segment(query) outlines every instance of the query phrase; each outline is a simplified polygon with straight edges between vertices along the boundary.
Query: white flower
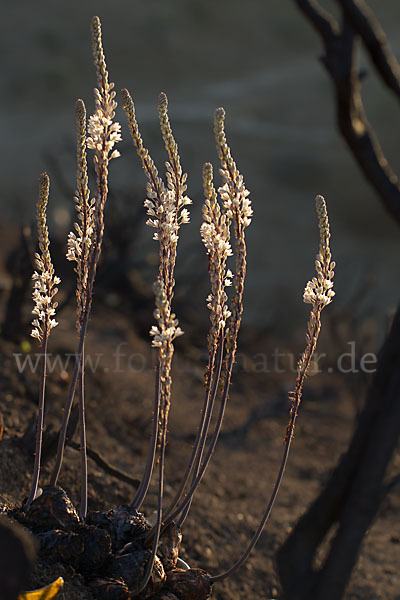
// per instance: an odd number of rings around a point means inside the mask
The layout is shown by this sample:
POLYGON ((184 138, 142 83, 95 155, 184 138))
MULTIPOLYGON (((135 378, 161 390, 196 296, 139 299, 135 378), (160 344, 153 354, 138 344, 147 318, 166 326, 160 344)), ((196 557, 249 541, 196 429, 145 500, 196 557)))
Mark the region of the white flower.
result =
POLYGON ((110 160, 119 157, 120 153, 116 150, 113 150, 114 145, 122 140, 121 133, 120 135, 121 127, 118 122, 113 122, 112 119, 104 114, 104 110, 101 106, 101 100, 96 102, 97 106, 95 113, 89 117, 88 124, 88 136, 86 142, 88 148, 94 150, 97 154, 102 155, 105 149, 106 155, 106 160, 110 160))
POLYGON ((160 334, 160 332, 157 326, 153 325, 151 328, 150 333, 150 335, 155 336, 159 336, 160 334))
POLYGON ((333 288, 333 282, 328 279, 318 280, 315 276, 312 280, 307 283, 304 291, 303 298, 303 302, 311 304, 321 304, 323 307, 327 305, 332 302, 333 297, 335 293, 332 288, 333 288))
POLYGON ((40 257, 36 256, 36 264, 41 273, 35 271, 32 277, 34 282, 32 295, 34 302, 32 313, 35 317, 32 322, 33 328, 30 335, 41 342, 43 341, 43 332, 46 331, 48 336, 50 331, 58 324, 56 320, 51 318, 55 316, 55 310, 57 306, 57 302, 53 302, 53 299, 58 290, 56 286, 61 282, 60 278, 54 275, 54 268, 50 261, 49 255, 40 257))
POLYGON ((109 158, 111 160, 117 158, 121 156, 120 152, 116 149, 114 149, 109 158))
POLYGON ((183 208, 180 215, 180 224, 185 224, 190 222, 190 215, 189 211, 185 208, 183 208))

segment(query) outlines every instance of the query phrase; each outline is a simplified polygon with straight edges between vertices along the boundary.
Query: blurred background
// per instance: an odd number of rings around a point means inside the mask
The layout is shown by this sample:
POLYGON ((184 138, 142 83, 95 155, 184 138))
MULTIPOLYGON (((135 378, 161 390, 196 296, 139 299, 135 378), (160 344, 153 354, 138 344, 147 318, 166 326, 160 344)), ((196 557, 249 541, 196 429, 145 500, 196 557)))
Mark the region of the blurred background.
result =
MULTIPOLYGON (((232 150, 252 195, 255 217, 249 232, 249 265, 245 318, 249 324, 276 325, 287 331, 308 311, 302 304, 303 286, 312 275, 318 240, 313 197, 320 192, 327 198, 333 233, 333 252, 337 262, 337 304, 356 296, 355 311, 366 305, 380 318, 398 301, 398 254, 400 247, 399 230, 363 177, 335 127, 332 84, 318 59, 322 52, 319 37, 290 0, 218 0, 152 0, 78 1, 42 0, 38 4, 22 0, 2 6, 0 143, 1 221, 22 226, 33 221, 39 173, 46 168, 52 181, 50 215, 52 235, 62 241, 74 215, 72 196, 75 175, 74 150, 75 139, 74 106, 78 96, 85 100, 89 115, 92 111, 95 76, 91 58, 90 19, 95 13, 101 17, 107 65, 117 90, 127 86, 134 98, 144 141, 160 166, 165 159, 157 118, 157 94, 162 90, 168 94, 171 120, 189 182, 188 194, 193 198, 192 224, 183 228, 177 275, 188 284, 201 273, 207 286, 206 263, 199 233, 202 201, 201 170, 205 160, 217 164, 213 130, 214 108, 224 106, 227 112, 226 127, 232 150), (357 288, 365 291, 357 299, 357 288)), ((144 222, 134 229, 136 257, 151 263, 151 252, 156 250, 141 207, 145 194, 145 179, 130 141, 123 110, 117 109, 123 132, 122 157, 111 164, 110 181, 117 194, 121 228, 130 214, 144 222)), ((400 124, 400 112, 393 96, 381 86, 364 56, 363 67, 369 72, 363 82, 363 94, 368 116, 395 171, 400 172, 397 131, 400 124)), ((400 3, 369 1, 386 31, 394 53, 400 54, 400 3)), ((107 218, 116 220, 116 208, 109 201, 107 218)), ((323 3, 335 13, 334 2, 323 3)))

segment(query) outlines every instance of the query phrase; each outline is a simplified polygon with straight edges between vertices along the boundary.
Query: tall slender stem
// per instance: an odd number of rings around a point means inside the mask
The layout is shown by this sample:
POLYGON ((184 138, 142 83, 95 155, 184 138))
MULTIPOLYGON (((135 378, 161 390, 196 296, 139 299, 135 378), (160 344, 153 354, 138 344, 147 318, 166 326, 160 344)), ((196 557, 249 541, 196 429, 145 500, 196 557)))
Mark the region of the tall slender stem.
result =
POLYGON ((32 278, 34 282, 32 295, 35 305, 32 312, 35 316, 32 322, 33 328, 31 336, 39 340, 42 346, 42 363, 36 438, 36 447, 34 471, 31 491, 28 500, 29 505, 36 496, 40 473, 45 397, 45 386, 47 363, 47 345, 50 332, 58 323, 53 319, 58 303, 53 301, 58 291, 57 287, 61 280, 55 275, 49 249, 50 245, 48 232, 46 211, 49 195, 50 181, 47 173, 42 173, 40 180, 40 188, 37 206, 37 226, 39 253, 35 253, 35 263, 38 270, 34 272, 32 278))
MULTIPOLYGON (((85 433, 84 424, 83 363, 84 345, 92 299, 97 266, 101 251, 104 228, 104 210, 108 192, 108 167, 110 160, 119 156, 119 152, 113 149, 114 145, 121 140, 119 124, 113 121, 117 104, 114 99, 113 84, 108 82, 108 76, 102 44, 100 19, 95 16, 92 21, 92 47, 99 89, 95 89, 95 113, 89 118, 88 127, 89 136, 86 138, 86 113, 83 101, 78 100, 76 110, 78 139, 77 156, 78 167, 77 176, 77 196, 78 210, 82 223, 75 228, 79 235, 71 233, 68 239, 68 248, 67 259, 78 262, 78 315, 79 339, 77 357, 72 377, 59 436, 56 460, 50 481, 52 485, 56 485, 62 464, 68 424, 78 376, 81 375, 82 389, 80 404, 81 441, 85 433), (94 160, 97 186, 94 201, 89 201, 90 193, 88 188, 87 173, 86 146, 95 151, 94 160), (89 220, 92 225, 89 232, 89 220)), ((82 482, 87 476, 86 456, 82 456, 82 482)), ((86 446, 81 444, 81 454, 86 455, 86 446)), ((81 493, 85 494, 86 482, 81 493)), ((81 510, 86 511, 84 501, 81 510)))
MULTIPOLYGON (((204 429, 204 433, 199 444, 196 460, 193 471, 192 485, 199 473, 201 463, 205 447, 210 423, 220 379, 223 360, 223 333, 220 345, 220 348, 216 373, 214 379, 211 397, 209 404, 209 409, 204 429)), ((189 502, 177 522, 178 527, 182 526, 190 510, 191 504, 193 499, 194 493, 193 493, 189 502)))
MULTIPOLYGON (((207 386, 201 416, 201 420, 197 432, 196 437, 189 460, 187 464, 185 472, 174 498, 165 512, 165 519, 167 519, 169 515, 179 503, 183 496, 184 490, 188 482, 193 470, 199 447, 203 438, 203 433, 209 410, 211 391, 211 382, 212 384, 211 374, 214 368, 215 358, 215 350, 210 357, 210 379, 207 386)), ((215 398, 215 392, 213 395, 213 402, 215 398)), ((218 380, 220 373, 219 369, 218 380)), ((221 357, 222 355, 222 348, 221 350, 221 357)), ((208 426, 209 424, 209 418, 208 420, 208 426)))
POLYGON ((83 344, 82 353, 80 359, 79 386, 79 415, 80 437, 81 470, 81 498, 80 517, 84 519, 87 513, 87 458, 86 437, 85 414, 85 388, 84 384, 85 374, 85 350, 83 344))
POLYGON ((290 449, 292 438, 288 437, 286 441, 282 460, 272 493, 264 513, 255 533, 254 534, 248 546, 242 555, 230 569, 218 575, 210 577, 213 582, 225 579, 242 566, 257 543, 273 508, 282 480, 286 466, 290 449))
POLYGON ((50 479, 50 486, 56 486, 61 469, 64 453, 64 449, 67 433, 68 424, 74 397, 76 385, 80 369, 80 359, 82 352, 84 340, 83 330, 82 328, 80 335, 79 343, 73 372, 69 388, 68 397, 64 409, 62 424, 60 429, 58 443, 56 459, 50 479))
POLYGON ((230 380, 233 362, 233 357, 230 353, 228 360, 228 369, 225 380, 223 392, 221 398, 220 408, 213 434, 210 440, 210 443, 206 455, 197 475, 189 489, 184 499, 169 516, 164 524, 164 528, 179 515, 186 507, 190 503, 191 499, 202 479, 211 459, 216 446, 221 429, 229 392, 230 380))
POLYGON ((104 206, 107 196, 107 184, 103 182, 99 189, 99 195, 101 199, 101 205, 99 202, 99 208, 96 220, 96 246, 93 250, 88 271, 88 281, 84 305, 77 353, 75 365, 69 389, 67 401, 65 405, 62 425, 60 430, 56 460, 50 480, 50 485, 56 486, 61 469, 69 419, 74 397, 77 380, 79 374, 90 312, 97 265, 101 252, 104 225, 103 224, 103 214, 104 206))
POLYGON ((75 392, 76 385, 81 366, 81 362, 90 311, 92 295, 97 263, 96 256, 100 254, 99 244, 97 248, 93 253, 89 273, 88 289, 85 301, 85 305, 83 314, 77 353, 74 369, 71 380, 67 401, 65 405, 63 418, 59 436, 56 460, 50 480, 50 485, 56 486, 61 469, 64 453, 64 449, 66 438, 68 425, 75 392))
POLYGON ((134 498, 132 501, 130 506, 135 509, 139 510, 147 493, 150 483, 153 471, 157 446, 158 430, 160 407, 160 367, 159 360, 157 360, 156 371, 156 378, 155 393, 153 417, 152 429, 146 464, 142 479, 134 498))
POLYGON ((300 373, 299 374, 297 380, 291 409, 289 422, 286 434, 283 454, 280 467, 275 482, 270 498, 257 528, 246 549, 241 556, 232 567, 220 574, 211 577, 212 582, 223 580, 228 577, 242 566, 256 545, 269 518, 277 496, 283 477, 287 463, 294 432, 296 420, 298 415, 298 409, 301 401, 302 389, 311 360, 315 350, 320 329, 320 315, 321 309, 316 311, 316 319, 313 328, 310 332, 310 343, 307 347, 300 373))
POLYGON ((41 363, 41 375, 39 397, 38 415, 37 420, 36 437, 35 456, 33 478, 30 494, 27 501, 27 505, 30 505, 36 496, 38 487, 40 472, 42 444, 44 417, 45 395, 47 368, 47 356, 48 332, 45 327, 43 334, 41 363))
POLYGON ((306 347, 297 365, 297 376, 294 391, 290 394, 291 406, 288 426, 286 432, 284 450, 280 468, 269 501, 259 524, 248 546, 242 555, 231 568, 224 572, 211 578, 213 582, 227 578, 243 564, 256 544, 270 515, 273 506, 285 471, 301 400, 303 387, 317 343, 321 327, 321 312, 326 305, 330 304, 334 295, 333 282, 335 264, 331 259, 331 253, 329 245, 330 233, 329 223, 325 200, 321 195, 315 198, 320 236, 320 244, 315 263, 317 276, 307 283, 303 295, 304 302, 312 305, 306 336, 306 347))
POLYGON ((139 588, 132 593, 133 597, 141 593, 146 587, 151 576, 154 565, 155 558, 159 542, 162 522, 162 510, 164 487, 164 472, 167 424, 165 417, 162 424, 161 443, 160 449, 159 468, 158 495, 157 516, 151 555, 144 578, 139 588))

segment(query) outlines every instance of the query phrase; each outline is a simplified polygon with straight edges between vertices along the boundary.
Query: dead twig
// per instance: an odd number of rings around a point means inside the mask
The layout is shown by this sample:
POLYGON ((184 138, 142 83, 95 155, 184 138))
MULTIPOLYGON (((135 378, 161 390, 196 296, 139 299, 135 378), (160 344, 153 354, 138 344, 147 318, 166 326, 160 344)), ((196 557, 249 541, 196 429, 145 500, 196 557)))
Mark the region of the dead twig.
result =
POLYGON ((296 4, 319 34, 324 45, 325 53, 321 61, 331 77, 335 88, 337 123, 341 133, 363 173, 377 193, 390 214, 400 225, 400 185, 398 176, 390 166, 373 128, 367 119, 361 95, 361 83, 358 65, 359 43, 363 41, 379 74, 385 82, 396 94, 400 94, 399 64, 391 52, 379 25, 373 16, 360 1, 350 0, 338 0, 342 10, 342 21, 341 25, 314 0, 295 0, 296 4))
POLYGON ((360 35, 379 76, 386 85, 400 98, 400 64, 390 49, 386 34, 374 15, 372 11, 363 0, 337 0, 341 7, 347 19, 351 24, 354 30, 360 35))
MULTIPOLYGON (((90 458, 100 467, 107 473, 116 478, 121 480, 136 488, 140 485, 140 480, 127 474, 127 473, 110 464, 105 458, 102 454, 87 446, 86 448, 87 452, 87 456, 90 458)), ((66 444, 75 450, 80 451, 81 449, 80 444, 71 440, 69 440, 66 444)))

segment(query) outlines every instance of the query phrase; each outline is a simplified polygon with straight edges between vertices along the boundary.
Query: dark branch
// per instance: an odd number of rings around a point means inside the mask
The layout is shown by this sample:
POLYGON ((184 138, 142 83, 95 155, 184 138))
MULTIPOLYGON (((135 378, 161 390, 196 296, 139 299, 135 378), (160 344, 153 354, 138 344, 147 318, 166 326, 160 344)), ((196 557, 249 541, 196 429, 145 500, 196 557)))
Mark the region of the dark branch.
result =
POLYGON ((400 98, 400 65, 397 59, 393 54, 391 50, 385 33, 372 11, 363 0, 336 0, 342 8, 347 20, 349 21, 354 29, 361 37, 378 73, 381 77, 384 83, 400 98))
MULTIPOLYGON (((365 405, 360 415, 355 432, 347 450, 341 457, 324 488, 308 510, 300 519, 278 553, 277 558, 278 570, 285 598, 300 600, 338 600, 343 598, 344 590, 358 556, 361 543, 379 511, 382 502, 385 476, 398 443, 400 432, 400 404, 397 399, 400 382, 400 348, 399 344, 400 326, 400 307, 394 319, 392 328, 379 354, 376 372, 369 388, 365 405), (321 546, 326 543, 332 531, 335 533, 324 562, 320 567, 316 568, 315 559, 321 546)), ((399 474, 386 485, 393 486, 398 482, 399 474)))
MULTIPOLYGON (((96 451, 88 447, 87 448, 87 454, 91 459, 95 461, 97 465, 101 467, 104 471, 112 476, 117 478, 131 485, 136 488, 140 485, 140 480, 131 476, 123 471, 115 467, 108 462, 103 455, 96 451)), ((68 444, 73 449, 80 451, 80 444, 77 443, 69 439, 68 444)))
POLYGON ((314 0, 295 0, 295 2, 299 8, 312 23, 323 39, 334 41, 334 40, 339 32, 339 25, 333 16, 324 9, 314 0))
POLYGON ((321 61, 332 78, 335 88, 338 127, 340 131, 366 178, 378 194, 386 208, 395 220, 400 224, 400 184, 397 176, 390 166, 385 156, 373 129, 367 119, 362 101, 359 71, 357 63, 359 35, 355 33, 353 27, 344 13, 341 31, 335 33, 336 25, 333 17, 323 11, 314 0, 294 0, 320 35, 325 47, 325 54, 321 61))

